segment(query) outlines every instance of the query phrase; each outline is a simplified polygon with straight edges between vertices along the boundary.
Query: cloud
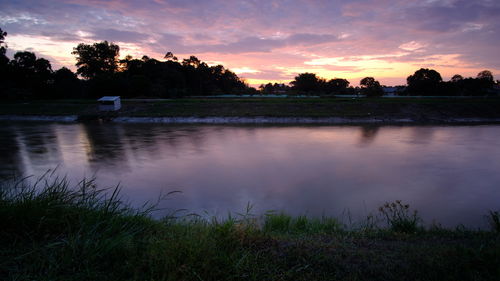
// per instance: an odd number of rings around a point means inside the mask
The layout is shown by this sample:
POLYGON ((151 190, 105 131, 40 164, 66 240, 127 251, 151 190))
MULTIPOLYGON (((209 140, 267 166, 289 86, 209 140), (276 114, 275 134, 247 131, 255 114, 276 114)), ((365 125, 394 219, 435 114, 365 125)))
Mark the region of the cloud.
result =
POLYGON ((415 41, 411 41, 400 45, 399 48, 406 51, 415 51, 423 48, 427 45, 415 41))
POLYGON ((116 42, 130 42, 139 43, 149 38, 149 36, 145 34, 137 32, 112 29, 97 29, 93 31, 92 39, 99 40, 106 40, 116 42))
POLYGON ((290 80, 290 75, 280 70, 265 70, 263 71, 237 74, 240 76, 245 78, 254 79, 261 79, 265 80, 265 79, 274 81, 285 80, 290 80))
MULTIPOLYGON (((232 1, 218 0, 205 1, 163 0, 140 1, 136 0, 43 0, 0 0, 0 27, 10 33, 6 40, 21 48, 42 49, 44 54, 49 54, 54 45, 65 43, 69 47, 80 43, 104 40, 120 42, 123 51, 134 50, 134 55, 140 53, 161 58, 166 51, 172 51, 178 56, 195 55, 207 61, 216 61, 233 68, 249 68, 260 72, 241 74, 246 76, 253 75, 257 78, 293 78, 291 72, 285 69, 324 71, 323 75, 346 75, 350 71, 359 75, 361 71, 374 76, 401 77, 402 82, 410 69, 426 64, 441 68, 448 72, 463 71, 465 76, 485 68, 500 72, 500 57, 497 47, 500 43, 500 1, 492 0, 391 1, 385 0, 236 0, 232 1), (451 62, 441 61, 445 58, 453 58, 451 62)), ((56 59, 61 60, 62 54, 51 54, 56 59)), ((69 50, 65 62, 72 59, 69 50)))

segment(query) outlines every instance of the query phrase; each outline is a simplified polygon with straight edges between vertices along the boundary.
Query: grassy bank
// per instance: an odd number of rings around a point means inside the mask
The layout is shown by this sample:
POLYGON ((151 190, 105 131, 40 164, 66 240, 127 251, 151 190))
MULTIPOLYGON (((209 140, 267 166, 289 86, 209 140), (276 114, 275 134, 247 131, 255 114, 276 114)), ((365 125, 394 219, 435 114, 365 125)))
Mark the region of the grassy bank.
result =
MULTIPOLYGON (((147 102, 141 101, 123 101, 123 107, 121 111, 113 115, 120 116, 157 117, 187 116, 208 117, 212 116, 231 117, 237 116, 248 117, 264 116, 275 117, 337 117, 354 118, 367 117, 390 118, 409 118, 422 121, 434 119, 455 118, 500 118, 500 98, 462 98, 458 99, 446 98, 378 98, 373 99, 323 98, 305 98, 301 99, 293 98, 279 98, 215 99, 183 99, 147 102)), ((57 101, 5 102, 0 104, 0 115, 68 115, 95 116, 100 114, 96 109, 96 102, 87 100, 61 100, 57 101)))
POLYGON ((437 227, 423 228, 417 213, 412 212, 409 207, 397 201, 383 206, 379 211, 385 227, 378 227, 371 218, 354 226, 346 227, 333 218, 290 217, 284 214, 253 216, 249 212, 221 221, 194 216, 154 220, 149 217, 151 208, 136 211, 120 201, 115 190, 100 191, 90 182, 81 182, 79 189, 71 189, 63 179, 39 184, 37 188, 8 185, 0 191, 0 280, 7 280, 497 280, 500 275, 500 243, 498 213, 491 213, 492 231, 469 230, 461 228, 450 230, 437 227))

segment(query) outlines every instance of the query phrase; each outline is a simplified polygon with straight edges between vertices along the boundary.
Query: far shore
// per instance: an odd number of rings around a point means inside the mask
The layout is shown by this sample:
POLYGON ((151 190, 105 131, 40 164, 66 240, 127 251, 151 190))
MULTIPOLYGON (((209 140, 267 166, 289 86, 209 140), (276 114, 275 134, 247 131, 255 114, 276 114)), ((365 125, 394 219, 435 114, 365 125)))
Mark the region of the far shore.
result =
POLYGON ((112 112, 98 111, 96 100, 61 100, 9 101, 0 103, 0 120, 15 120, 69 122, 104 121, 126 123, 204 124, 329 124, 333 125, 358 124, 500 124, 500 98, 471 97, 458 99, 450 98, 382 98, 308 98, 229 98, 222 99, 212 98, 195 98, 164 100, 122 100, 122 109, 112 112))
POLYGON ((57 116, 43 115, 0 115, 0 121, 31 121, 54 122, 66 122, 70 123, 74 122, 101 121, 117 123, 152 123, 175 124, 278 124, 302 124, 335 125, 367 125, 371 124, 376 125, 418 125, 433 124, 437 125, 454 124, 460 125, 489 124, 500 124, 500 118, 452 118, 430 119, 394 118, 352 118, 330 117, 317 118, 311 117, 268 117, 264 116, 258 117, 219 117, 215 116, 211 117, 130 117, 123 116, 117 117, 104 117, 94 116, 91 118, 85 117, 82 119, 76 115, 57 116))

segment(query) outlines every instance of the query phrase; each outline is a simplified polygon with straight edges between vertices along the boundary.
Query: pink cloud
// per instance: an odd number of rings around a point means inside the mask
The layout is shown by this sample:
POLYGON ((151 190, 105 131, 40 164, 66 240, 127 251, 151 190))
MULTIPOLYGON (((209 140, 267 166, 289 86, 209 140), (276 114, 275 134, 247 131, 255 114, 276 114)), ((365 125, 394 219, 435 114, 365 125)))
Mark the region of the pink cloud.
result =
MULTIPOLYGON (((252 74, 242 74, 260 79, 293 78, 291 69, 298 70, 322 71, 331 76, 350 74, 350 78, 364 73, 403 83, 408 73, 422 65, 427 65, 442 69, 444 77, 452 72, 463 71, 469 73, 484 69, 500 72, 500 55, 497 50, 500 43, 500 24, 497 19, 500 12, 500 2, 485 0, 470 1, 460 0, 432 1, 346 0, 335 1, 319 0, 246 1, 166 0, 135 1, 129 0, 48 0, 44 1, 26 0, 15 1, 1 0, 0 27, 8 31, 12 38, 30 37, 75 44, 100 40, 122 42, 124 56, 128 50, 159 58, 167 51, 172 51, 180 57, 195 55, 204 60, 220 62, 230 68, 250 68, 259 71, 252 74), (331 60, 322 66, 306 64, 315 59, 331 60), (442 61, 451 56, 454 61, 442 61)), ((24 46, 22 40, 14 44, 22 48, 43 48, 45 54, 60 60, 61 54, 51 54, 45 41, 29 46, 24 46)), ((72 57, 69 50, 63 62, 70 61, 72 57)))

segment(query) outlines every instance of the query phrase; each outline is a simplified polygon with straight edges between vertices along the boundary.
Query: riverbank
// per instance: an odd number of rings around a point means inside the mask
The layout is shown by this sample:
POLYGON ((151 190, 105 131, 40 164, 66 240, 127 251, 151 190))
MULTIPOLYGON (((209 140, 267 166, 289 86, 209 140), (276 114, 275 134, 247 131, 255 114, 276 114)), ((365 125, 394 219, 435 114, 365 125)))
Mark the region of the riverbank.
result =
POLYGON ((120 122, 138 122, 236 124, 248 123, 252 124, 267 123, 354 124, 441 124, 456 123, 460 124, 477 123, 500 123, 500 98, 465 98, 457 99, 445 98, 441 99, 417 98, 368 99, 364 98, 356 99, 337 98, 267 99, 236 99, 205 99, 198 98, 194 99, 162 100, 158 101, 150 100, 124 100, 122 109, 118 112, 106 113, 98 112, 95 101, 83 100, 40 101, 17 103, 0 103, 0 119, 7 120, 34 120, 73 121, 104 120, 120 122))
POLYGON ((63 122, 83 122, 88 121, 103 120, 107 122, 126 123, 152 123, 175 124, 311 124, 334 125, 361 125, 365 124, 380 125, 442 124, 470 125, 477 124, 500 124, 500 118, 453 118, 417 120, 413 119, 393 118, 387 118, 383 119, 377 118, 352 118, 330 117, 321 118, 301 117, 131 117, 87 116, 82 117, 74 115, 65 116, 29 115, 0 115, 0 121, 30 121, 63 122))
POLYGON ((177 217, 171 216, 158 221, 149 217, 154 206, 141 210, 132 209, 119 200, 117 190, 107 190, 107 197, 90 182, 82 182, 78 191, 71 190, 65 181, 55 180, 36 190, 31 187, 13 189, 12 185, 0 191, 0 249, 0 279, 5 280, 496 280, 500 273, 500 224, 497 213, 490 213, 493 230, 445 229, 438 225, 428 228, 422 227, 418 215, 412 212, 410 207, 398 202, 382 206, 380 212, 383 227, 376 224, 375 215, 358 224, 347 226, 332 218, 291 217, 283 214, 256 216, 251 214, 251 207, 241 214, 222 220, 202 218, 198 216, 177 217))

